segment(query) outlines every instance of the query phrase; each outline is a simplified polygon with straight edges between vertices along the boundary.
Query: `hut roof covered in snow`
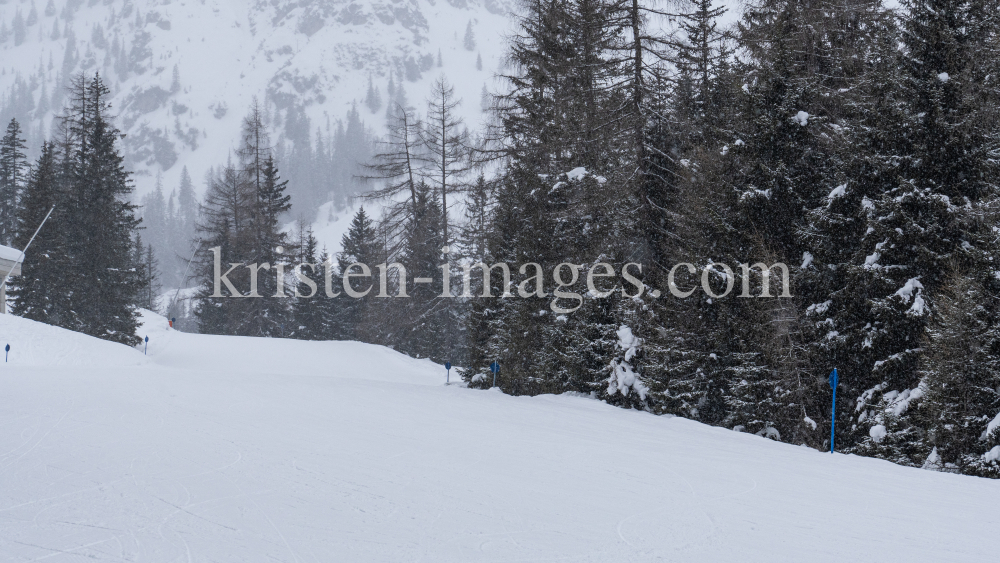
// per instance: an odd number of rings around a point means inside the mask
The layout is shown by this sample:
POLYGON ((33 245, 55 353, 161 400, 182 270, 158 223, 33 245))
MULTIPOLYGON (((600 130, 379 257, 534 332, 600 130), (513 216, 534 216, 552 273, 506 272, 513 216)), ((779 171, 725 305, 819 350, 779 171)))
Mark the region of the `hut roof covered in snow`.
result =
POLYGON ((0 280, 7 275, 7 272, 13 268, 11 275, 20 275, 20 265, 23 260, 21 257, 21 251, 7 246, 0 245, 0 280))

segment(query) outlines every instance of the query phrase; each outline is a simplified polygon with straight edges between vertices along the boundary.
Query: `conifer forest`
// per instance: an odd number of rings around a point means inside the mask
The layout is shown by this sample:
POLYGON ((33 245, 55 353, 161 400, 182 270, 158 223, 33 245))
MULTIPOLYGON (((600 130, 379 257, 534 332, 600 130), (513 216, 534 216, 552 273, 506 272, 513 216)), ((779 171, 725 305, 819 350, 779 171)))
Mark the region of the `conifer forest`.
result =
MULTIPOLYGON (((1000 2, 982 0, 750 0, 740 5, 712 0, 516 0, 499 65, 481 54, 495 38, 465 19, 454 30, 456 52, 475 61, 450 74, 452 51, 417 53, 369 74, 325 126, 306 117, 307 102, 264 91, 215 105, 205 121, 240 118, 238 129, 209 167, 174 167, 169 155, 206 141, 189 109, 161 102, 178 126, 148 128, 141 139, 131 108, 110 103, 122 79, 159 73, 103 27, 93 36, 108 45, 106 60, 37 71, 57 76, 58 93, 21 79, 0 97, 0 244, 22 250, 51 211, 6 292, 13 315, 140 348, 142 309, 175 319, 174 328, 190 333, 376 344, 454 368, 448 373, 467 387, 513 395, 568 394, 657 415, 671 415, 780 442, 872 457, 907 466, 997 479, 1000 464, 1000 2), (323 205, 351 217, 344 236, 322 241, 312 219, 323 205), (458 96, 464 73, 488 76, 478 99, 458 96), (836 412, 831 403, 830 372, 838 371, 836 412), (509 278, 489 265, 509 264, 509 278)), ((0 25, 0 45, 65 35, 63 13, 37 0, 0 25)), ((196 72, 163 65, 164 96, 199 88, 196 72)), ((122 25, 146 21, 117 9, 122 25)), ((309 82, 288 72, 288 85, 309 82)))

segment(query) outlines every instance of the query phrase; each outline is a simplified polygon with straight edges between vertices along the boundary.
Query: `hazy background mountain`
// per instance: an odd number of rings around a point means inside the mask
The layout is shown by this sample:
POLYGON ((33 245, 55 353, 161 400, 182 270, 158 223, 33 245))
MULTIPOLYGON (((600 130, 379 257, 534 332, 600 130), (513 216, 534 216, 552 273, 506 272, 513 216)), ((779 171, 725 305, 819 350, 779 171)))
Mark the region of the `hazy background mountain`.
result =
POLYGON ((501 38, 508 24, 508 0, 296 0, 243 2, 232 0, 0 0, 0 120, 5 124, 14 116, 23 124, 33 159, 42 139, 49 136, 56 116, 64 104, 67 81, 76 73, 99 71, 111 87, 129 167, 135 172, 137 201, 153 190, 159 174, 166 197, 178 188, 186 166, 198 194, 204 190, 202 178, 211 167, 224 164, 239 135, 241 120, 255 96, 264 105, 278 156, 295 201, 294 215, 307 217, 327 201, 326 216, 344 206, 358 186, 351 179, 350 161, 365 157, 372 138, 383 130, 388 102, 401 97, 421 109, 431 81, 444 73, 464 101, 460 112, 473 129, 481 119, 481 95, 497 68, 503 49, 501 38), (369 96, 369 79, 377 97, 369 96))

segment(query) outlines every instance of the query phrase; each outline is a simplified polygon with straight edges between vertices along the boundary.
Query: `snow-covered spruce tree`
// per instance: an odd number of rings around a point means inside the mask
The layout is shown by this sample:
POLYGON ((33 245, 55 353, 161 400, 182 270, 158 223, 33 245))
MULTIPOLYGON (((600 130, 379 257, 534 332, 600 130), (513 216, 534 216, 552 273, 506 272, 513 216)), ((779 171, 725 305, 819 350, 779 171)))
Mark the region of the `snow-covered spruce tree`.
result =
POLYGON ((75 82, 71 110, 66 118, 75 141, 71 156, 65 204, 72 211, 59 218, 68 221, 63 227, 70 257, 70 268, 67 274, 68 290, 72 292, 72 319, 61 325, 97 337, 135 346, 140 340, 135 333, 139 321, 134 305, 139 279, 132 263, 132 242, 134 233, 140 221, 135 216, 136 206, 128 202, 134 187, 117 146, 121 134, 109 121, 108 89, 98 74, 88 81, 81 77, 75 82))
MULTIPOLYGON (((726 255, 736 263, 785 263, 790 269, 794 297, 759 302, 757 297, 726 304, 743 312, 733 317, 741 323, 756 323, 746 350, 722 359, 730 374, 729 419, 771 421, 776 432, 759 430, 785 440, 822 447, 825 438, 815 421, 823 414, 825 375, 833 366, 813 365, 807 349, 814 334, 805 317, 808 305, 826 301, 831 287, 824 275, 831 263, 812 264, 826 249, 815 247, 820 243, 834 248, 852 242, 835 236, 817 239, 814 210, 823 209, 843 190, 843 155, 847 147, 843 131, 851 125, 850 94, 864 73, 864 55, 871 40, 867 19, 872 9, 868 2, 847 2, 823 6, 781 1, 764 0, 749 7, 740 23, 738 41, 746 55, 741 67, 746 77, 739 107, 731 153, 738 207, 733 225, 740 234, 726 255), (760 388, 770 388, 771 402, 763 403, 757 398, 760 388)), ((762 280, 758 270, 746 282, 759 288, 762 280)), ((745 282, 740 274, 737 286, 745 282)))
POLYGON ((382 98, 379 89, 374 84, 371 76, 369 76, 369 80, 368 89, 365 98, 365 104, 372 113, 376 113, 382 108, 382 98))
POLYGON ((296 293, 292 314, 294 330, 291 335, 298 339, 311 340, 321 340, 325 338, 324 313, 324 302, 327 298, 325 292, 324 266, 318 255, 318 243, 311 228, 302 228, 301 223, 298 244, 299 252, 297 263, 303 265, 297 274, 305 279, 297 280, 296 293), (306 280, 312 281, 311 287, 306 280))
MULTIPOLYGON (((486 179, 482 173, 468 188, 466 195, 465 208, 463 220, 459 225, 457 241, 453 244, 456 256, 472 262, 485 262, 487 254, 493 214, 496 203, 496 186, 494 181, 486 179)), ((481 293, 481 279, 472 279, 473 288, 470 293, 481 293)))
POLYGON ((135 305, 140 308, 144 308, 153 311, 157 311, 157 301, 161 287, 159 265, 155 252, 151 244, 144 244, 141 236, 137 234, 134 246, 132 258, 133 266, 138 274, 139 279, 135 305))
POLYGON ((253 317, 258 323, 253 330, 259 335, 277 336, 286 334, 292 327, 290 304, 287 299, 290 292, 282 279, 290 274, 291 260, 298 253, 293 243, 281 229, 280 219, 290 208, 290 197, 286 193, 288 183, 280 177, 273 155, 268 154, 261 164, 260 180, 257 186, 256 218, 255 225, 257 257, 258 263, 270 263, 273 274, 262 278, 260 288, 263 299, 251 301, 252 305, 260 306, 253 317))
POLYGON ((467 25, 463 39, 463 46, 466 50, 470 51, 474 51, 476 47, 475 37, 472 25, 472 21, 470 20, 467 25))
MULTIPOLYGON (((903 126, 906 112, 898 50, 899 34, 895 14, 876 3, 858 20, 868 39, 858 44, 857 57, 860 73, 844 106, 845 118, 839 122, 845 127, 846 144, 841 153, 843 178, 819 206, 809 210, 809 228, 801 233, 809 249, 799 273, 804 287, 812 289, 805 312, 808 323, 811 362, 821 374, 837 366, 840 376, 837 444, 848 447, 852 442, 858 427, 845 423, 856 416, 855 401, 874 384, 866 383, 868 374, 879 358, 870 338, 872 327, 868 255, 872 254, 870 247, 861 243, 871 233, 870 222, 877 217, 874 202, 893 190, 898 183, 910 142, 903 126)), ((819 412, 824 427, 830 422, 829 402, 814 406, 819 412)), ((830 390, 820 381, 814 394, 826 398, 830 390)))
POLYGON ((451 325, 458 320, 452 318, 452 298, 443 296, 442 273, 438 266, 445 261, 443 217, 429 184, 421 182, 417 186, 417 206, 406 231, 400 261, 406 268, 407 276, 414 281, 412 287, 407 288, 409 298, 396 300, 391 305, 395 317, 396 335, 392 340, 395 348, 417 357, 427 357, 439 362, 455 360, 462 346, 462 342, 456 342, 457 333, 451 325), (415 282, 419 278, 429 278, 435 280, 431 284, 415 282))
MULTIPOLYGON (((464 267, 471 267, 471 272, 478 272, 475 264, 495 264, 489 249, 493 226, 493 216, 496 204, 496 183, 480 174, 476 180, 467 187, 463 220, 457 223, 457 234, 449 245, 450 249, 449 257, 452 277, 450 287, 453 296, 448 317, 450 336, 446 348, 450 361, 457 366, 467 366, 469 355, 482 356, 485 351, 485 341, 470 342, 470 317, 474 309, 493 306, 492 298, 483 298, 485 278, 475 273, 468 276, 468 289, 465 285, 465 278, 461 277, 464 267)), ((481 337, 484 332, 475 332, 481 337)))
POLYGON ((512 287, 505 287, 502 272, 496 269, 491 276, 489 287, 491 298, 477 299, 470 316, 469 341, 480 343, 483 354, 471 354, 463 378, 476 386, 489 387, 494 380, 488 366, 496 360, 501 365, 497 385, 506 392, 513 394, 534 394, 556 390, 545 385, 545 369, 552 366, 551 350, 543 335, 544 325, 557 322, 550 309, 551 279, 540 268, 540 263, 556 263, 560 239, 552 235, 557 232, 548 196, 549 187, 539 176, 517 166, 504 174, 498 187, 493 233, 488 246, 488 254, 493 260, 513 265, 512 276, 517 276, 517 265, 525 265, 522 285, 512 280, 512 287), (512 297, 503 297, 507 293, 512 297))
MULTIPOLYGON (((378 290, 377 283, 372 282, 377 278, 366 278, 356 277, 349 280, 351 291, 363 297, 355 297, 347 294, 345 287, 333 286, 333 291, 342 293, 340 297, 327 300, 326 307, 331 308, 331 315, 335 320, 330 336, 334 339, 373 342, 368 316, 378 290)), ((354 216, 348 231, 342 238, 341 251, 337 256, 338 271, 341 276, 345 273, 362 274, 363 270, 360 265, 348 270, 352 264, 363 264, 370 269, 383 262, 383 254, 375 224, 362 206, 354 216)), ((333 279, 334 285, 339 280, 333 279)))
POLYGON ((24 188, 28 171, 25 141, 22 137, 23 133, 19 124, 16 119, 11 119, 0 142, 0 244, 10 246, 16 234, 18 223, 18 214, 21 203, 21 193, 24 188))
MULTIPOLYGON (((739 44, 748 53, 742 69, 746 77, 739 115, 737 135, 732 151, 736 156, 740 175, 737 185, 747 226, 760 232, 767 226, 766 239, 782 261, 799 263, 806 249, 799 234, 806 224, 805 210, 825 204, 828 194, 835 188, 839 168, 837 122, 843 115, 844 94, 839 91, 852 83, 852 51, 844 48, 845 19, 854 13, 849 5, 825 6, 805 6, 796 1, 762 0, 748 8, 739 26, 739 44)), ((863 41, 863 36, 849 39, 863 41)))
MULTIPOLYGON (((515 64, 509 79, 511 91, 497 100, 497 152, 505 158, 503 178, 498 187, 496 235, 489 248, 496 261, 526 265, 517 299, 502 299, 473 313, 470 340, 489 342, 484 360, 499 360, 502 367, 499 385, 514 394, 563 391, 602 392, 607 389, 616 349, 618 322, 612 315, 621 291, 612 292, 608 303, 588 296, 581 305, 576 299, 557 297, 552 272, 560 262, 583 265, 582 271, 595 262, 608 262, 618 271, 627 253, 626 214, 632 195, 625 186, 634 171, 634 158, 628 157, 630 130, 621 128, 620 114, 623 96, 621 59, 613 47, 623 40, 622 28, 610 3, 587 1, 525 1, 520 19, 520 34, 513 40, 510 57, 515 64), (583 341, 593 348, 578 348, 583 341)), ((487 364, 470 366, 465 376, 479 381, 492 380, 487 364)), ((569 266, 560 275, 567 280, 573 279, 569 266)))
POLYGON ((728 10, 723 6, 714 6, 712 0, 691 0, 691 12, 683 13, 679 24, 683 38, 675 45, 676 53, 673 58, 677 67, 677 74, 671 94, 672 109, 671 116, 677 120, 674 127, 683 133, 677 135, 685 144, 683 152, 689 152, 695 147, 713 149, 720 143, 729 124, 727 117, 731 82, 731 64, 727 33, 719 29, 719 20, 728 10))
POLYGON ((183 254, 187 258, 191 249, 188 248, 190 241, 194 239, 197 222, 198 204, 190 175, 185 165, 182 170, 180 184, 178 190, 177 210, 178 232, 173 240, 179 241, 178 249, 188 251, 183 254))
POLYGON ((158 174, 153 191, 142 198, 141 212, 142 222, 142 231, 146 243, 153 247, 158 263, 164 263, 172 258, 172 246, 170 242, 168 229, 170 219, 167 213, 167 202, 163 193, 162 180, 158 174))
MULTIPOLYGON (((936 451, 936 458, 942 469, 950 468, 968 474, 1000 478, 1000 447, 1000 415, 1000 301, 995 292, 983 290, 983 285, 997 285, 989 270, 978 273, 956 274, 949 278, 937 300, 936 314, 928 329, 920 371, 921 382, 918 387, 923 394, 919 407, 912 416, 926 432, 926 450, 936 451)), ((872 435, 882 441, 888 433, 884 426, 876 427, 872 435)))
POLYGON ((26 39, 27 29, 24 18, 18 8, 12 23, 12 33, 14 41, 14 46, 19 46, 24 43, 25 39, 26 39))
POLYGON ((644 403, 644 386, 638 378, 624 377, 620 369, 625 362, 620 353, 618 335, 629 309, 620 283, 596 284, 597 294, 590 293, 581 278, 592 268, 621 270, 623 252, 613 244, 626 240, 622 221, 613 216, 614 208, 599 197, 608 195, 603 188, 607 180, 578 170, 541 181, 546 186, 540 224, 548 226, 553 239, 561 242, 559 247, 547 250, 536 249, 535 254, 542 257, 542 276, 547 279, 542 286, 547 297, 542 300, 545 319, 537 323, 545 349, 538 351, 539 371, 544 374, 540 382, 545 388, 555 391, 593 392, 607 401, 627 407, 641 407, 644 403))
MULTIPOLYGON (((738 194, 727 185, 734 164, 716 147, 712 152, 701 146, 684 155, 676 172, 676 194, 672 199, 671 233, 675 238, 675 247, 666 249, 664 271, 678 264, 673 281, 662 275, 656 278, 666 297, 652 302, 642 311, 645 330, 640 359, 654 412, 671 413, 712 424, 720 424, 773 438, 788 437, 774 411, 777 396, 787 400, 787 389, 776 386, 769 357, 795 359, 794 353, 783 356, 772 348, 789 344, 789 312, 781 309, 783 299, 743 298, 741 271, 726 272, 722 264, 738 264, 748 255, 771 265, 775 260, 756 239, 748 239, 739 228, 738 194), (707 281, 714 297, 703 290, 702 282, 707 281), (704 273, 702 269, 712 262, 722 262, 704 273), (717 298, 728 291, 726 298, 717 298)), ((749 279, 748 296, 762 295, 760 278, 749 279)), ((771 297, 781 294, 781 283, 772 279, 770 290, 771 297)), ((782 273, 775 268, 772 278, 782 273)))
POLYGON ((991 107, 981 101, 995 97, 995 87, 988 79, 996 17, 988 3, 935 0, 909 2, 902 33, 899 127, 890 133, 906 143, 885 146, 898 152, 882 157, 895 164, 894 177, 878 197, 873 198, 861 249, 853 262, 851 286, 862 288, 868 300, 862 349, 870 349, 869 362, 855 376, 851 421, 845 442, 852 451, 918 465, 926 454, 924 430, 914 418, 921 393, 919 367, 929 321, 950 271, 980 272, 988 269, 993 248, 988 223, 980 220, 980 207, 995 193, 996 167, 990 154, 995 141, 991 107), (895 425, 882 424, 878 415, 890 408, 898 419, 895 425))
MULTIPOLYGON (((644 333, 643 363, 650 390, 650 399, 658 412, 675 414, 712 424, 738 425, 754 433, 774 427, 773 421, 744 410, 737 417, 730 416, 742 405, 753 407, 752 400, 732 396, 732 383, 753 383, 756 378, 770 374, 762 347, 770 321, 766 314, 769 305, 776 306, 781 302, 742 298, 742 280, 737 269, 731 277, 719 264, 711 269, 707 279, 714 295, 723 295, 731 282, 733 291, 725 298, 713 298, 702 290, 702 269, 711 262, 736 263, 752 252, 761 256, 736 227, 739 218, 733 213, 738 207, 737 194, 726 186, 732 164, 705 151, 696 151, 690 164, 681 167, 677 195, 671 208, 675 213, 672 234, 677 237, 676 248, 668 249, 666 270, 673 264, 691 263, 693 271, 680 265, 675 272, 673 289, 683 298, 667 293, 671 286, 665 274, 657 278, 666 297, 650 304, 646 326, 653 326, 644 333), (769 423, 755 426, 756 419, 769 423)), ((760 280, 752 280, 749 294, 761 295, 760 280)), ((780 294, 772 288, 771 296, 780 294)))
MULTIPOLYGON (((63 237, 65 233, 61 227, 53 222, 46 224, 32 244, 30 258, 23 263, 22 275, 9 279, 9 293, 13 301, 12 312, 17 315, 37 321, 58 325, 70 316, 70 293, 64 278, 69 262, 63 237)), ((54 205, 62 208, 64 194, 61 190, 59 165, 56 148, 52 143, 44 142, 41 148, 41 154, 31 170, 26 183, 14 246, 23 249, 54 205)))
MULTIPOLYGON (((651 300, 635 315, 634 335, 643 341, 634 361, 649 387, 648 401, 653 412, 675 414, 719 425, 727 412, 722 394, 726 377, 725 366, 720 359, 728 348, 745 341, 747 331, 727 332, 725 302, 714 303, 698 289, 685 299, 668 294, 668 273, 673 264, 688 262, 700 266, 721 258, 734 244, 733 210, 737 204, 728 185, 729 171, 728 148, 722 146, 732 128, 733 75, 727 58, 726 35, 716 31, 718 17, 724 12, 707 2, 696 2, 682 15, 682 33, 676 38, 675 51, 667 54, 677 70, 675 76, 669 78, 664 69, 649 75, 642 109, 649 118, 644 120, 640 196, 642 212, 638 230, 646 247, 644 281, 664 293, 663 299, 651 300)), ((681 269, 675 282, 686 291, 699 286, 700 278, 681 269)))
MULTIPOLYGON (((488 181, 481 174, 468 190, 465 214, 456 246, 456 255, 459 261, 468 265, 480 263, 490 265, 496 262, 490 252, 490 242, 493 235, 497 187, 495 181, 488 181)), ((452 362, 462 367, 459 376, 464 376, 468 365, 488 366, 491 361, 488 357, 488 329, 484 327, 477 327, 473 324, 484 322, 496 305, 496 299, 484 297, 485 281, 482 277, 469 275, 469 290, 466 294, 463 285, 460 299, 466 300, 461 321, 465 334, 466 357, 462 363, 452 362)), ((490 277, 491 292, 499 285, 490 277)))
POLYGON ((477 299, 471 315, 470 341, 478 343, 464 376, 478 385, 491 385, 493 376, 488 371, 489 362, 497 361, 502 365, 498 384, 504 391, 516 394, 571 391, 615 395, 614 400, 633 407, 641 385, 637 380, 629 381, 627 386, 609 392, 613 361, 619 356, 616 333, 621 326, 615 315, 621 296, 621 287, 615 284, 599 289, 608 294, 602 298, 586 294, 582 280, 585 272, 602 258, 574 266, 573 256, 586 255, 587 248, 576 245, 590 241, 588 228, 599 229, 586 210, 594 211, 598 206, 590 206, 577 199, 591 192, 600 181, 593 176, 559 175, 548 179, 514 170, 506 175, 499 190, 494 222, 495 230, 488 248, 489 263, 504 262, 516 266, 512 273, 522 281, 506 287, 501 270, 493 270, 488 291, 493 298, 477 299), (554 271, 557 265, 564 262, 556 280, 554 271), (555 283, 572 284, 559 290, 555 283), (518 297, 503 297, 506 291, 518 297))

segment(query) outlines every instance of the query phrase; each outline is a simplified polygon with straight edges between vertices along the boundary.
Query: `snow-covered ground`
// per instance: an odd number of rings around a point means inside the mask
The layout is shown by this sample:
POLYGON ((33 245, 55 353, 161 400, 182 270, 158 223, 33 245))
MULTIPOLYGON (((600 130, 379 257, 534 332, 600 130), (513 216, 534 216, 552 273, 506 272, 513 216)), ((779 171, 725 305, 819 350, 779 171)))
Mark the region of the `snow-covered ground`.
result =
POLYGON ((614 408, 586 398, 565 396, 515 397, 445 385, 442 367, 366 344, 202 336, 167 330, 163 318, 146 315, 149 354, 6 315, 0 315, 0 345, 11 343, 10 363, 0 364, 0 561, 464 562, 529 561, 593 562, 864 561, 989 562, 1000 554, 1000 482, 899 467, 883 461, 822 453, 687 421, 614 408))

